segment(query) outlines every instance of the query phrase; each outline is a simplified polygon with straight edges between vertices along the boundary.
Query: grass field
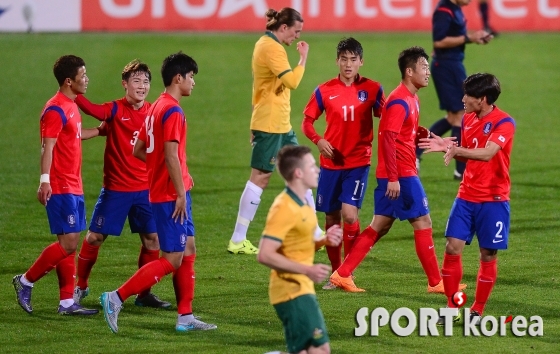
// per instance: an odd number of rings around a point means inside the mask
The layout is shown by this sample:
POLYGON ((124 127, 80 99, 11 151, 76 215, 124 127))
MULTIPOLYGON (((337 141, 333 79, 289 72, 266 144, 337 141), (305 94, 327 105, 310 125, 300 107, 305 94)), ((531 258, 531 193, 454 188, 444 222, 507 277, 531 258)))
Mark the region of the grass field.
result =
MULTIPOLYGON (((259 34, 175 34, 0 34, 1 107, 0 144, 0 352, 112 353, 261 353, 285 348, 281 325, 267 299, 268 271, 251 256, 232 256, 225 250, 235 222, 240 194, 249 175, 249 130, 251 82, 250 60, 253 46, 259 34), (189 167, 195 181, 193 194, 198 250, 195 313, 218 326, 216 331, 182 334, 174 332, 176 312, 138 308, 129 300, 120 315, 118 336, 111 333, 101 315, 90 318, 69 318, 57 316, 58 290, 55 272, 38 281, 33 292, 34 314, 26 315, 16 303, 10 278, 25 271, 51 241, 45 212, 35 198, 39 175, 39 114, 45 102, 58 90, 51 66, 60 55, 73 53, 85 59, 90 80, 87 96, 96 103, 121 98, 120 73, 125 63, 137 57, 151 65, 154 78, 149 98, 152 102, 163 89, 159 73, 162 58, 181 49, 198 60, 199 70, 193 95, 181 101, 189 123, 187 155, 189 167)), ((560 246, 558 242, 560 174, 558 115, 560 34, 503 34, 488 46, 468 46, 466 65, 469 74, 483 70, 497 75, 503 87, 498 105, 516 119, 517 127, 511 166, 512 185, 510 250, 500 253, 498 281, 486 310, 487 315, 541 315, 544 320, 544 336, 515 338, 509 330, 506 337, 482 338, 462 337, 461 326, 455 326, 454 337, 397 337, 387 328, 381 329, 379 337, 354 338, 355 312, 362 307, 384 307, 391 311, 404 306, 414 309, 445 306, 445 297, 426 293, 426 280, 415 254, 411 229, 408 223, 398 223, 356 271, 357 283, 368 290, 362 294, 318 290, 318 297, 327 322, 333 353, 555 353, 560 346, 559 259, 560 246)), ((401 79, 396 63, 398 52, 414 44, 430 49, 430 34, 356 34, 366 50, 361 74, 381 82, 388 94, 401 79)), ((84 303, 95 308, 100 292, 115 289, 135 271, 139 246, 139 238, 126 230, 120 238, 110 238, 103 247, 89 283, 93 293, 84 303)), ((292 93, 292 121, 301 143, 311 145, 299 128, 302 110, 315 86, 337 75, 335 44, 344 34, 304 34, 302 38, 311 44, 307 69, 300 87, 292 93)), ((420 175, 430 201, 437 252, 441 262, 444 249, 443 231, 458 185, 452 178, 452 167, 444 167, 440 155, 425 155, 420 175)), ((83 177, 88 218, 101 188, 104 140, 97 139, 83 143, 83 177)), ((268 208, 283 184, 275 173, 249 232, 249 239, 257 244, 268 208)), ((420 91, 422 124, 428 126, 441 116, 433 86, 420 91)), ((477 244, 464 250, 464 278, 471 304, 478 265, 477 244)), ((362 228, 371 220, 375 177, 373 168, 361 218, 362 228)), ((164 279, 153 291, 170 302, 174 299, 171 279, 164 279)), ((84 126, 95 126, 97 121, 84 115, 84 126)), ((294 47, 288 49, 293 64, 298 58, 294 47)), ((315 260, 327 263, 326 253, 319 252, 315 260)))

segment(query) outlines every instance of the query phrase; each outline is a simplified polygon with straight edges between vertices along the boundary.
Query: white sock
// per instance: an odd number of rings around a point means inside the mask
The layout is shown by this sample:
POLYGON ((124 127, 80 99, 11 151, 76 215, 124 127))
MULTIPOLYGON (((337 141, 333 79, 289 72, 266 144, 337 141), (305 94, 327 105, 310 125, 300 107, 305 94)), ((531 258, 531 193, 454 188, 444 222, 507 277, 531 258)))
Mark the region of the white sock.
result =
MULTIPOLYGON (((315 211, 316 211, 315 202, 311 188, 310 190, 309 188, 306 192, 305 198, 307 202, 308 205, 315 211)), ((314 232, 314 239, 316 240, 321 238, 323 234, 323 231, 318 224, 314 232)))
POLYGON ((24 274, 20 279, 21 283, 27 286, 33 287, 33 285, 34 283, 28 281, 24 274))
POLYGON ((193 314, 190 314, 186 315, 178 315, 178 323, 188 323, 194 321, 194 319, 195 319, 193 314))
POLYGON ((67 308, 73 305, 74 304, 74 300, 72 299, 66 299, 64 300, 60 300, 60 305, 65 308, 67 308))
POLYGON ((238 243, 245 240, 249 224, 253 220, 261 200, 260 197, 262 195, 263 189, 259 187, 250 181, 248 181, 240 199, 239 210, 234 232, 231 238, 231 242, 238 243))
POLYGON ((116 289, 115 291, 113 291, 108 294, 110 298, 110 302, 111 301, 115 303, 119 306, 121 306, 123 302, 122 301, 117 293, 116 289))

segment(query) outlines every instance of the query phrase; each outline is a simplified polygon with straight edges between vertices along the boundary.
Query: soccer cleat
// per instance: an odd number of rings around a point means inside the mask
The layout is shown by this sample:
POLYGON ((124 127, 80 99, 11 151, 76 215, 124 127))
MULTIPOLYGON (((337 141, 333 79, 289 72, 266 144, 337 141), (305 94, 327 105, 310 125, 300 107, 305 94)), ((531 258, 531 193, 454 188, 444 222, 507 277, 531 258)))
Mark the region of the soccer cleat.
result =
POLYGON ((150 293, 141 298, 137 296, 135 302, 135 306, 145 307, 158 308, 163 309, 167 309, 171 307, 171 303, 164 301, 160 300, 156 295, 150 292, 150 293))
POLYGON ((477 326, 479 326, 481 322, 482 318, 481 314, 480 314, 476 311, 471 311, 469 316, 470 322, 477 326))
POLYGON ((74 290, 73 297, 74 302, 79 305, 80 305, 82 300, 89 294, 89 287, 83 290, 76 286, 74 290))
POLYGON ((181 332, 185 332, 201 330, 210 330, 217 329, 217 326, 213 324, 209 324, 199 320, 195 318, 195 319, 189 322, 183 323, 177 322, 176 327, 176 331, 181 332))
POLYGON ((325 286, 324 284, 322 288, 324 290, 332 290, 337 288, 337 286, 333 284, 329 279, 326 284, 325 282, 325 286))
POLYGON ((337 287, 338 287, 348 292, 365 292, 365 290, 357 287, 354 282, 353 280, 353 276, 346 277, 341 277, 336 270, 330 277, 330 282, 337 287))
POLYGON ((230 239, 227 251, 233 254, 258 254, 258 248, 252 245, 252 244, 249 240, 245 239, 245 240, 239 243, 233 243, 230 239))
POLYGON ((123 305, 118 305, 118 303, 112 300, 111 297, 118 296, 115 291, 111 292, 105 292, 101 294, 100 299, 100 303, 103 308, 104 317, 109 327, 113 333, 118 333, 118 326, 117 324, 119 312, 121 311, 123 305))
POLYGON ((454 180, 462 181, 463 177, 463 174, 460 173, 456 170, 454 170, 454 177, 453 175, 454 180))
MULTIPOLYGON (((440 280, 440 281, 437 285, 433 286, 433 287, 428 284, 427 291, 428 293, 432 293, 445 294, 444 283, 443 285, 443 280, 440 280)), ((459 284, 459 291, 461 291, 467 288, 467 285, 465 284, 459 284)))
POLYGON ((96 309, 91 309, 85 308, 82 306, 76 303, 75 303, 70 306, 66 308, 61 305, 59 305, 58 312, 60 315, 83 315, 81 316, 94 315, 96 314, 100 311, 96 309))
MULTIPOLYGON (((440 326, 444 326, 446 318, 444 316, 440 316, 438 320, 436 324, 436 325, 440 326)), ((453 323, 458 322, 461 318, 461 311, 459 310, 457 316, 453 316, 452 321, 453 323)))
POLYGON ((12 283, 16 293, 16 298, 18 302, 22 309, 28 313, 32 313, 31 296, 32 290, 31 286, 24 285, 21 281, 23 274, 13 276, 12 283))

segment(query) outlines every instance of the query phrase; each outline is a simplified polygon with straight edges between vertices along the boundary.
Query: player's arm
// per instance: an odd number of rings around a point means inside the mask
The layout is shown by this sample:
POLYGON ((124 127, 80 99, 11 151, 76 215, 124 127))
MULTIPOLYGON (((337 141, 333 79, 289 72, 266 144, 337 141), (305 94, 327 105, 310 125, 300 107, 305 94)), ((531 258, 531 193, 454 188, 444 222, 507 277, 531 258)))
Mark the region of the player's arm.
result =
POLYGON ((278 252, 281 245, 281 240, 267 236, 262 236, 259 246, 259 252, 257 256, 258 262, 270 268, 278 271, 299 274, 303 274, 309 277, 313 282, 318 283, 322 282, 328 275, 331 268, 323 264, 315 264, 310 266, 293 261, 278 252))
POLYGON ((50 171, 52 163, 53 155, 53 150, 57 140, 57 138, 42 138, 41 154, 40 163, 41 175, 41 179, 39 188, 37 194, 37 199, 42 205, 46 205, 52 194, 52 189, 50 183, 50 171))
POLYGON ((178 148, 179 144, 178 141, 164 141, 164 149, 165 163, 169 174, 177 194, 175 209, 171 217, 177 222, 179 219, 182 224, 187 219, 186 210, 186 193, 183 181, 180 163, 178 155, 178 148))
POLYGON ((99 120, 103 121, 108 119, 112 117, 116 112, 116 103, 112 102, 103 104, 95 104, 89 101, 86 97, 81 94, 78 94, 75 100, 75 102, 82 111, 87 114, 99 120))
MULTIPOLYGON (((278 77, 287 88, 293 90, 297 88, 302 80, 305 69, 305 59, 303 63, 300 57, 300 63, 292 70, 289 63, 286 52, 280 47, 275 46, 270 48, 266 55, 266 62, 271 71, 278 77)), ((307 57, 307 53, 305 53, 305 58, 307 57)))
POLYGON ((342 230, 340 225, 333 225, 327 230, 325 235, 315 240, 315 249, 316 251, 324 246, 328 246, 335 247, 339 245, 342 239, 342 230))
POLYGON ((498 152, 501 148, 501 146, 492 141, 487 141, 486 146, 483 148, 470 149, 462 147, 458 147, 454 145, 450 145, 446 152, 444 156, 445 164, 448 165, 450 161, 454 158, 462 158, 466 160, 477 160, 486 162, 493 158, 498 152))

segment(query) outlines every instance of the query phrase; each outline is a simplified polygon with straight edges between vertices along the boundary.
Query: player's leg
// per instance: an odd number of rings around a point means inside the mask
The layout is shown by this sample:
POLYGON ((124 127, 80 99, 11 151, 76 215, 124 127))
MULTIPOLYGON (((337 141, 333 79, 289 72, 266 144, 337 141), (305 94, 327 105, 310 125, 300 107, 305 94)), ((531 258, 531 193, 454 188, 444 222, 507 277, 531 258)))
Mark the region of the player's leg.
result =
POLYGON ((183 332, 187 332, 195 330, 208 330, 217 329, 216 325, 203 322, 196 318, 193 314, 192 303, 194 298, 195 282, 196 279, 195 274, 194 265, 196 257, 195 236, 195 228, 192 213, 192 201, 190 192, 187 192, 187 209, 186 232, 180 236, 182 237, 186 235, 186 244, 183 246, 184 248, 181 265, 176 271, 173 276, 173 282, 177 303, 177 308, 178 316, 176 326, 176 331, 183 332))
POLYGON ((78 257, 77 280, 74 292, 74 301, 80 303, 89 293, 89 289, 88 284, 91 271, 97 260, 100 247, 106 239, 109 234, 117 236, 121 234, 128 212, 132 204, 133 198, 132 193, 126 192, 118 192, 109 190, 102 188, 94 209, 88 231, 82 243, 78 257))
POLYGON ((182 223, 176 223, 171 216, 175 208, 175 202, 166 202, 162 203, 153 203, 152 206, 153 215, 157 226, 157 232, 162 253, 162 257, 145 265, 134 273, 123 285, 116 290, 103 293, 100 298, 100 302, 103 308, 105 320, 113 333, 118 332, 118 316, 122 307, 123 302, 127 300, 130 296, 138 294, 156 284, 165 276, 174 272, 181 264, 186 241, 186 221, 182 223))
POLYGON ((241 196, 240 201, 236 224, 228 246, 228 252, 235 254, 254 254, 258 253, 258 248, 254 246, 246 237, 248 228, 256 213, 261 200, 260 198, 269 181, 276 164, 276 156, 279 150, 282 146, 283 139, 282 134, 274 134, 257 131, 253 131, 254 138, 252 142, 253 146, 251 161, 251 174, 249 179, 241 196))
MULTIPOLYGON (((342 192, 342 177, 343 171, 326 169, 321 166, 320 170, 317 191, 317 211, 324 212, 325 214, 325 230, 327 230, 334 225, 340 225, 341 221, 341 216, 340 212, 342 204, 339 199, 339 197, 342 192)), ((326 246, 327 255, 331 264, 332 272, 334 272, 340 265, 342 260, 341 257, 342 244, 338 246, 326 246)))
POLYGON ((475 230, 474 226, 474 216, 477 212, 475 204, 456 198, 451 210, 445 233, 447 239, 441 273, 448 307, 458 307, 453 304, 452 298, 455 293, 460 290, 460 283, 463 276, 462 255, 465 244, 470 244, 474 235, 475 230))
POLYGON ((369 166, 362 167, 345 170, 343 174, 342 191, 338 199, 342 202, 341 210, 343 225, 343 234, 344 258, 346 258, 350 251, 357 237, 360 233, 360 226, 358 216, 358 212, 361 207, 367 186, 369 170, 369 166))
POLYGON ((498 250, 505 250, 508 246, 510 218, 510 211, 509 202, 492 202, 490 203, 482 203, 481 207, 481 211, 476 217, 476 233, 479 240, 480 250, 480 264, 478 273, 475 300, 471 308, 471 312, 476 313, 479 317, 483 314, 485 306, 489 298, 495 284, 497 276, 497 254, 498 250))
POLYGON ((361 292, 366 291, 355 286, 352 275, 355 270, 380 238, 388 233, 395 219, 394 210, 394 204, 385 195, 387 188, 387 179, 377 179, 378 185, 374 192, 374 203, 375 207, 374 216, 369 226, 364 229, 356 239, 350 252, 338 270, 330 276, 331 282, 349 292, 361 292))

